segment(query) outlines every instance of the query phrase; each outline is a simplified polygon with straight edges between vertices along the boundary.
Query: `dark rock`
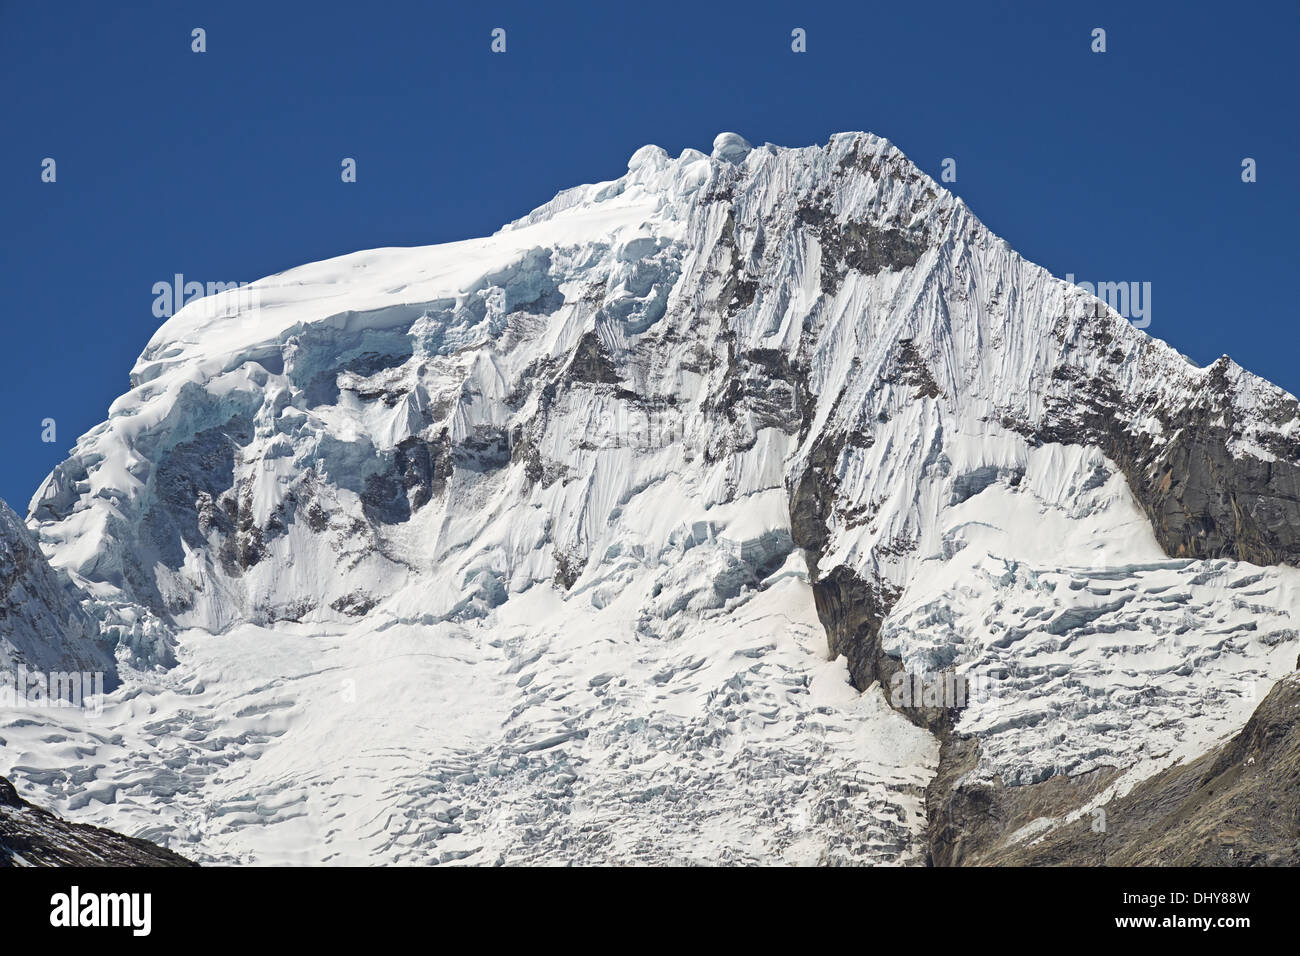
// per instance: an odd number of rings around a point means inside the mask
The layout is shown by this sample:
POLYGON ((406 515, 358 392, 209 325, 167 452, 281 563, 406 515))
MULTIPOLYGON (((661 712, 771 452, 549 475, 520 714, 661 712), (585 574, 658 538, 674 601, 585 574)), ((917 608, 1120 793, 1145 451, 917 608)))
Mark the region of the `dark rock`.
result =
POLYGON ((143 839, 128 837, 104 828, 71 823, 22 799, 8 780, 0 776, 0 867, 23 866, 197 866, 192 861, 143 839))
MULTIPOLYGON (((1142 412, 1127 402, 1109 374, 1075 380, 1067 394, 1050 396, 1043 425, 1022 429, 1035 441, 1095 445, 1119 465, 1128 483, 1149 518, 1161 547, 1172 557, 1236 559, 1264 565, 1280 563, 1300 565, 1300 447, 1289 444, 1270 427, 1300 416, 1300 405, 1290 396, 1280 397, 1259 438, 1278 459, 1270 462, 1246 455, 1233 457, 1229 443, 1243 435, 1247 425, 1234 410, 1224 359, 1210 367, 1208 382, 1194 401, 1171 408, 1155 405, 1148 411, 1160 420, 1163 438, 1131 428, 1142 412)), ((1074 373, 1064 368, 1057 370, 1057 378, 1069 379, 1074 373)))
POLYGON ((822 248, 821 288, 829 295, 837 291, 844 272, 850 270, 868 276, 884 271, 895 271, 916 264, 927 247, 927 237, 923 234, 915 234, 898 227, 867 222, 839 222, 828 204, 812 200, 800 204, 797 213, 798 220, 814 231, 822 248))
POLYGON ((975 796, 958 787, 944 805, 946 813, 968 811, 960 822, 979 851, 961 853, 961 840, 951 839, 942 813, 931 822, 931 847, 935 862, 1025 865, 1200 866, 1300 866, 1300 674, 1280 681, 1260 704, 1243 729, 1221 747, 1189 763, 1176 765, 1140 783, 1132 791, 1074 822, 1060 826, 1036 842, 1007 845, 1001 841, 1016 828, 1005 818, 1007 809, 1037 803, 1032 812, 1038 816, 1060 816, 1084 803, 1102 788, 1076 778, 1055 778, 1033 786, 1008 788, 990 800, 988 808, 980 811, 970 803, 975 796))
POLYGON ((894 383, 909 386, 915 389, 919 396, 937 398, 941 395, 941 391, 930 370, 925 364, 913 341, 909 339, 901 339, 898 343, 894 371, 889 380, 894 383))
POLYGON ((595 331, 588 331, 583 335, 575 349, 568 371, 569 381, 604 384, 619 384, 620 380, 614 364, 601 345, 595 331))
POLYGON ((478 426, 459 443, 453 446, 451 452, 452 463, 457 467, 474 472, 483 473, 497 470, 504 467, 510 462, 511 452, 508 434, 503 428, 488 426, 478 426))
POLYGON ((379 603, 375 597, 359 592, 355 592, 337 599, 330 604, 331 609, 351 617, 363 617, 379 603))
POLYGON ((444 428, 435 440, 429 441, 412 436, 405 439, 396 446, 393 465, 400 476, 402 486, 409 500, 411 510, 418 510, 432 499, 442 494, 453 472, 450 437, 444 428))
POLYGON ((555 579, 556 583, 564 590, 569 590, 577 580, 583 569, 582 561, 565 554, 557 552, 555 556, 557 568, 555 579))

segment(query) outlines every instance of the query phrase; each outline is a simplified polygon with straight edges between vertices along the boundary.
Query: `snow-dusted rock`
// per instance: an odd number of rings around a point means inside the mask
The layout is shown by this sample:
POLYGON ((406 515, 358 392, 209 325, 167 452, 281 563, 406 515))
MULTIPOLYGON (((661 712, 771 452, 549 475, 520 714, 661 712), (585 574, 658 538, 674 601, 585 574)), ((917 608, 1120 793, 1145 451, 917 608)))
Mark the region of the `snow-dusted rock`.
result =
POLYGON ((48 689, 50 674, 72 672, 101 675, 101 686, 111 687, 117 683, 113 646, 103 641, 96 621, 81 607, 85 598, 67 577, 52 570, 33 535, 7 504, 0 500, 0 693, 15 693, 23 671, 41 675, 48 689))

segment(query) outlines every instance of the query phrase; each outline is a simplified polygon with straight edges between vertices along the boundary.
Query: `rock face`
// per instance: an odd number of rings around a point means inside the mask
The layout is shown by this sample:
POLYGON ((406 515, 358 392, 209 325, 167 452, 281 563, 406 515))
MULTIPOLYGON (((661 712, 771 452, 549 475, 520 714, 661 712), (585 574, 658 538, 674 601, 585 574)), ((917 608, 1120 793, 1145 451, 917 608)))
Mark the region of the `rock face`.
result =
MULTIPOLYGON (((985 842, 978 853, 943 856, 948 861, 988 865, 1233 866, 1296 866, 1300 861, 1300 705, 1300 678, 1294 675, 1278 682, 1239 733, 1221 746, 1187 764, 1175 766, 1141 782, 1124 796, 1094 805, 1072 822, 1037 840, 1007 845, 997 840, 987 814, 978 814, 971 832, 975 843, 985 842)), ((994 800, 1002 811, 1006 802, 1024 804, 1025 797, 1017 794, 1010 801, 994 800)), ((1085 794, 1076 791, 1071 797, 1075 802, 1085 794)), ((941 853, 948 847, 941 837, 941 853)))
POLYGON ((69 823, 19 797, 9 781, 0 776, 0 867, 45 866, 195 866, 192 862, 172 852, 140 839, 130 838, 106 829, 69 823))
POLYGON ((80 672, 104 674, 103 686, 110 690, 117 682, 116 667, 111 645, 102 641, 98 624, 81 606, 86 597, 65 575, 57 574, 49 565, 34 536, 7 504, 0 500, 0 675, 0 684, 6 684, 17 666, 46 675, 55 672, 80 672))
POLYGON ((639 149, 618 180, 571 189, 491 237, 429 248, 374 250, 304 267, 186 305, 153 336, 131 374, 132 387, 34 495, 29 513, 50 561, 85 591, 84 607, 144 675, 138 688, 160 708, 144 720, 124 712, 116 743, 85 737, 68 767, 30 745, 20 767, 72 809, 170 840, 200 840, 208 859, 284 860, 307 844, 320 860, 965 862, 1056 830, 1088 800, 1113 800, 1242 729, 1261 693, 1294 669, 1299 629, 1296 399, 1224 359, 1200 369, 1087 294, 1025 261, 883 138, 854 132, 809 149, 784 149, 720 135, 711 154, 639 149), (343 835, 340 810, 390 822, 391 831, 343 835), (347 773, 391 780, 391 790, 358 795, 347 773), (158 771, 142 757, 161 746, 180 770, 158 771))
POLYGON ((1036 440, 1086 442, 1099 448, 1118 464, 1147 515, 1164 550, 1172 556, 1203 558, 1229 557, 1262 565, 1300 562, 1300 447, 1294 433, 1298 405, 1289 394, 1254 390, 1251 378, 1225 356, 1211 365, 1195 394, 1167 394, 1156 382, 1136 396, 1125 396, 1107 370, 1089 382, 1078 382, 1084 397, 1057 403, 1047 421, 1032 432, 1036 440))

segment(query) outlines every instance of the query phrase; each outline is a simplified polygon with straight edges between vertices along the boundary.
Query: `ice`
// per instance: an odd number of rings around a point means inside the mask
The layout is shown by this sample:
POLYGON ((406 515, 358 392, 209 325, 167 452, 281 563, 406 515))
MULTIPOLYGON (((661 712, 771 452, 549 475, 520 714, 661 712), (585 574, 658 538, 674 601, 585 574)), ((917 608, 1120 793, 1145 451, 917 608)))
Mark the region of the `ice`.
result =
POLYGON ((753 148, 741 135, 731 132, 722 132, 714 139, 712 155, 717 158, 730 163, 742 162, 753 148))
POLYGON ((806 580, 796 569, 728 615, 698 621, 673 642, 646 641, 636 628, 636 594, 627 594, 602 610, 537 589, 499 609, 491 623, 421 625, 374 620, 337 632, 286 624, 270 629, 245 624, 220 635, 184 632, 181 663, 169 673, 135 678, 130 691, 111 695, 100 719, 69 711, 6 712, 0 720, 7 774, 23 792, 37 792, 68 816, 141 834, 201 861, 269 864, 493 862, 905 862, 918 860, 922 789, 936 757, 934 741, 886 706, 878 693, 859 696, 841 664, 828 663, 806 580), (62 742, 42 742, 53 726, 62 742))
POLYGON ((910 670, 1007 674, 961 715, 958 731, 979 737, 981 773, 1016 785, 1104 766, 1143 772, 1204 751, 1246 720, 1252 688, 1276 679, 1295 658, 1295 571, 1166 556, 1119 463, 1103 453, 1096 423, 1118 420, 1125 439, 1165 441, 1171 417, 1216 387, 1239 424, 1226 454, 1266 465, 1297 433, 1284 394, 1226 361, 1199 370, 1079 290, 1023 259, 881 137, 839 134, 823 147, 757 149, 727 132, 705 153, 642 147, 619 179, 570 189, 491 236, 436 246, 367 250, 296 268, 185 306, 152 336, 106 422, 87 433, 32 498, 29 525, 73 605, 118 650, 123 678, 99 723, 76 711, 5 713, 0 768, 29 796, 82 820, 147 835, 208 862, 924 862, 924 789, 936 770, 938 741, 888 705, 886 687, 853 688, 845 660, 830 660, 808 573, 846 572, 890 599, 883 644, 910 670), (808 504, 812 531, 791 521, 796 492, 814 479, 820 497, 808 504))

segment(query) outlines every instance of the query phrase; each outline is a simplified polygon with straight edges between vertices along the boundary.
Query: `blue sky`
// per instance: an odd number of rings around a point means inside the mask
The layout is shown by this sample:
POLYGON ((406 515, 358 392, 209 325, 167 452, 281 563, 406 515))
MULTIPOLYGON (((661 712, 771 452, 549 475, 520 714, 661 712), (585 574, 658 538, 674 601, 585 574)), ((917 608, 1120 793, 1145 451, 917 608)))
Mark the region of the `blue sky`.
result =
POLYGON ((954 189, 989 226, 1030 259, 1078 280, 1151 282, 1151 331, 1203 364, 1222 354, 1300 393, 1295 269, 1300 198, 1296 106, 1300 5, 1292 1, 1205 3, 679 3, 588 4, 391 2, 22 3, 0 0, 0 197, 4 348, 0 352, 0 494, 21 512, 43 476, 126 387, 128 370, 156 327, 152 286, 178 273, 202 281, 250 281, 298 264, 368 247, 425 244, 487 234, 570 185, 615 178, 639 145, 708 149, 716 132, 735 129, 754 143, 822 144, 835 131, 866 129, 888 138, 937 179, 946 156, 958 163, 954 189), (341 158, 357 159, 357 183, 340 182, 341 158), (507 53, 489 52, 494 27, 507 29, 507 53), (1242 158, 1257 160, 1258 182, 1241 182, 1242 158), (1094 27, 1107 30, 1107 53, 1089 50, 1094 27), (789 49, 794 27, 807 30, 807 53, 789 49), (194 27, 206 29, 207 53, 190 51, 194 27), (44 418, 56 419, 57 442, 40 441, 44 418), (57 182, 40 181, 45 156, 56 160, 57 182))

